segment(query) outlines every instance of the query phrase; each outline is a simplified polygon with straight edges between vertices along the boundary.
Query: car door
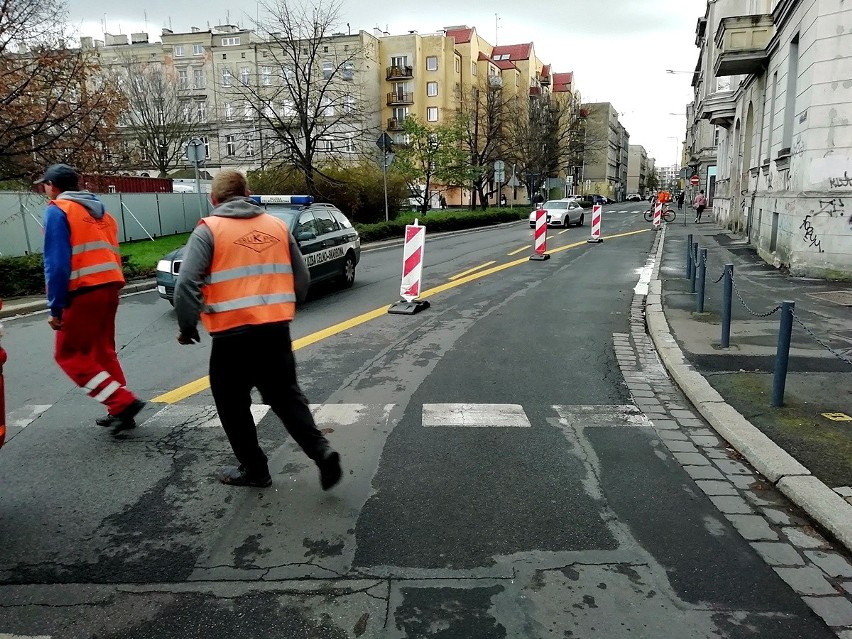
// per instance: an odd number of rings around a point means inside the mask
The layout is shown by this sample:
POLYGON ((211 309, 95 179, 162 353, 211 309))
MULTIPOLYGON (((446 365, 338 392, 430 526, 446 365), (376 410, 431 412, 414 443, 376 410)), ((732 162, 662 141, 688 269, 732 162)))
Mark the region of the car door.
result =
POLYGON ((294 234, 306 264, 309 269, 312 281, 321 279, 321 271, 318 266, 321 260, 322 241, 319 236, 318 230, 314 216, 310 210, 300 213, 294 234))
POLYGON ((317 208, 312 210, 318 231, 318 235, 321 245, 319 259, 318 270, 320 277, 327 278, 336 276, 342 268, 342 260, 345 253, 342 244, 342 239, 339 226, 328 208, 317 208))

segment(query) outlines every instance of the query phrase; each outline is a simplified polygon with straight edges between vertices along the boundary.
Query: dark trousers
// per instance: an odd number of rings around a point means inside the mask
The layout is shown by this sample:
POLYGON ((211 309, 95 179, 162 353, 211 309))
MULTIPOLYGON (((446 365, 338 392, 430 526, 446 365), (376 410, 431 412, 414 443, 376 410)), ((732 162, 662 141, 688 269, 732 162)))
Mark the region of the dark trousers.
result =
POLYGON ((257 387, 264 401, 279 418, 289 433, 314 462, 322 457, 328 445, 326 438, 317 429, 306 398, 298 385, 289 329, 289 325, 280 323, 248 327, 239 333, 213 337, 209 373, 212 393, 219 416, 234 453, 241 465, 252 474, 264 475, 268 473, 267 458, 259 445, 256 427, 250 408, 252 389, 257 387))

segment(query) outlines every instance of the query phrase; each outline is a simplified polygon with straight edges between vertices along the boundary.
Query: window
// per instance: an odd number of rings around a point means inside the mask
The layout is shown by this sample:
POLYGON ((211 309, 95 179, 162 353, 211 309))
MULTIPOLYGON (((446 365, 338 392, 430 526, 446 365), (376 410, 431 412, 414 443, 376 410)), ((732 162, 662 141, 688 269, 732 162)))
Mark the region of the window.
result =
POLYGON ((210 158, 210 150, 209 139, 207 136, 203 136, 200 138, 204 145, 205 153, 205 158, 208 159, 210 158))
POLYGON ((326 96, 321 99, 321 112, 324 117, 330 117, 334 116, 335 112, 334 106, 330 97, 326 96))
POLYGON ((720 127, 716 126, 715 128, 714 126, 713 147, 718 146, 719 142, 720 132, 720 127))
POLYGON ((334 232, 339 230, 338 224, 332 216, 330 212, 325 210, 317 210, 313 212, 320 234, 325 234, 334 232))
POLYGON ((235 46, 240 44, 240 37, 223 37, 221 41, 221 46, 235 46))
POLYGON ((272 82, 272 71, 271 67, 264 66, 261 69, 262 82, 263 86, 271 86, 272 82))
POLYGON ((333 71, 333 63, 328 61, 322 63, 323 78, 327 80, 331 78, 333 71))
POLYGON ((407 56, 395 56, 391 58, 391 67, 398 67, 402 69, 408 66, 408 60, 407 56))
POLYGON ((249 84, 250 78, 250 69, 247 67, 241 67, 240 72, 240 82, 244 85, 249 84))
POLYGON ((392 109, 393 117, 397 122, 400 127, 408 115, 409 109, 406 107, 396 107, 392 109))
POLYGON ((283 84, 288 85, 295 81, 295 73, 292 67, 287 66, 283 66, 281 70, 283 84))
POLYGON ((201 89, 205 88, 205 77, 203 69, 193 69, 194 87, 197 89, 201 89))
POLYGON ((264 109, 264 114, 266 118, 271 119, 276 116, 274 104, 274 101, 271 100, 265 104, 264 109))
POLYGON ((246 101, 244 104, 244 120, 251 120, 253 117, 253 110, 252 106, 250 102, 246 101))
POLYGON ((352 62, 344 62, 342 70, 342 76, 344 80, 352 80, 354 76, 354 66, 352 62))
POLYGON ((434 97, 438 95, 438 83, 433 81, 434 82, 427 82, 426 89, 427 87, 427 97, 434 97))
POLYGON ((246 135, 245 146, 245 156, 250 158, 254 156, 254 144, 248 133, 246 135))
POLYGON ((774 133, 775 118, 776 100, 778 80, 777 70, 773 75, 770 104, 769 119, 769 126, 767 134, 768 138, 767 147, 767 159, 771 159, 774 133))
POLYGON ((295 106, 293 100, 289 99, 282 100, 282 112, 283 116, 288 117, 292 117, 296 115, 295 106))
POLYGON ((432 122, 438 122, 438 107, 427 107, 427 121, 432 122))
POLYGON ((222 70, 222 87, 230 87, 231 83, 232 75, 229 69, 226 68, 222 70))
POLYGON ((235 155, 236 150, 235 145, 235 135, 226 135, 226 155, 231 156, 235 155))
POLYGON ((221 54, 221 59, 223 60, 227 59, 227 54, 221 54))
POLYGON ((355 109, 355 97, 351 95, 345 95, 343 101, 343 112, 346 114, 350 114, 354 113, 355 109))
POLYGON ((203 55, 204 51, 204 48, 202 44, 193 44, 193 55, 203 55))
POLYGON ((192 105, 188 102, 186 102, 181 105, 183 119, 185 123, 191 123, 193 115, 192 105))
POLYGON ((788 153, 792 145, 794 118, 795 120, 796 108, 797 86, 799 63, 799 36, 798 34, 790 41, 788 61, 787 82, 784 119, 782 133, 782 150, 786 149, 788 153))
POLYGON ((196 117, 198 122, 207 122, 206 109, 206 101, 196 101, 196 117))
POLYGON ((328 53, 329 49, 329 47, 328 46, 324 46, 323 49, 323 53, 328 53))
POLYGON ((455 63, 455 70, 456 74, 460 73, 461 67, 461 62, 460 58, 456 57, 454 61, 455 63))
POLYGON ((178 85, 180 89, 187 89, 189 86, 188 73, 188 69, 178 69, 178 85))
POLYGON ((174 57, 183 57, 184 55, 184 49, 183 45, 175 45, 173 49, 174 53, 174 57))
POLYGON ((427 71, 437 71, 438 67, 438 60, 437 56, 426 56, 426 67, 427 71))
POLYGON ((518 87, 520 83, 520 75, 521 74, 517 73, 515 75, 515 86, 518 87))
POLYGON ((224 116, 226 121, 233 121, 233 105, 229 102, 225 102, 223 106, 224 116))
POLYGON ((344 150, 348 153, 355 153, 355 147, 354 134, 348 133, 344 141, 344 150))
POLYGON ((476 62, 471 61, 471 74, 472 76, 476 76, 477 74, 477 67, 476 62))
POLYGON ((301 235, 306 233, 311 234, 314 238, 318 235, 316 223, 312 212, 309 211, 302 214, 297 225, 295 234, 297 238, 301 235))

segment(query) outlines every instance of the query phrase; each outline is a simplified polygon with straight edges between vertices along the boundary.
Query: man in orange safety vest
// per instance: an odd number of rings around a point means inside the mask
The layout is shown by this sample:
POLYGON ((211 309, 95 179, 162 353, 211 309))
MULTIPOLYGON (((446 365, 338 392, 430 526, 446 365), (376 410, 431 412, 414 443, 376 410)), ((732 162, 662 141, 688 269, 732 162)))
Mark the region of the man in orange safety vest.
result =
POLYGON ((271 215, 251 200, 244 175, 236 170, 223 170, 214 177, 211 187, 212 212, 200 221, 187 243, 173 298, 179 326, 178 343, 191 344, 200 340, 197 327, 199 317, 212 338, 209 372, 210 386, 221 422, 240 466, 222 469, 218 479, 227 485, 267 487, 272 483, 267 457, 259 445, 256 426, 251 410, 251 391, 255 387, 305 453, 318 465, 322 489, 327 490, 341 479, 340 457, 316 426, 307 400, 298 385, 289 325, 295 314, 296 301, 305 299, 311 279, 298 245, 284 221, 271 215))

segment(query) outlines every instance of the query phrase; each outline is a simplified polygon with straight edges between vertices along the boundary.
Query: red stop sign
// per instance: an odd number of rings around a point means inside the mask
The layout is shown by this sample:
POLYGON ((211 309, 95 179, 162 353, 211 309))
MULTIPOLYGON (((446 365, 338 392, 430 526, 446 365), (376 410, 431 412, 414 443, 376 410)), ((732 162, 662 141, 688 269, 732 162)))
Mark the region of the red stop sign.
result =
POLYGON ((695 175, 690 178, 690 181, 691 185, 696 186, 699 184, 700 180, 699 181, 699 176, 695 175))

